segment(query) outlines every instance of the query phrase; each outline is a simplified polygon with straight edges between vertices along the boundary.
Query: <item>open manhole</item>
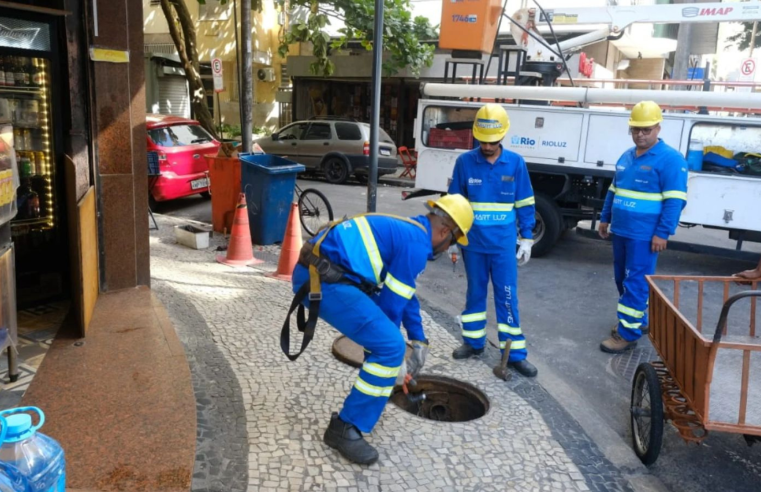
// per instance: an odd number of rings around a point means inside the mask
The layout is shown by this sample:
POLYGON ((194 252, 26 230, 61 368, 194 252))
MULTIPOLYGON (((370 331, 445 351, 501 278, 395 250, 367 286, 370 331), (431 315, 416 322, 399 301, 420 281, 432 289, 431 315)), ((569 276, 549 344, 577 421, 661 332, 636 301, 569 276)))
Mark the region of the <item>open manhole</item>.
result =
POLYGON ((445 422, 464 422, 474 420, 484 416, 489 411, 489 401, 485 394, 470 384, 440 376, 418 376, 417 381, 417 386, 413 388, 412 398, 405 394, 400 387, 395 388, 390 401, 407 412, 429 420, 445 422), (420 399, 422 394, 426 395, 424 399, 420 399))
MULTIPOLYGON (((332 352, 335 357, 342 362, 354 367, 360 368, 364 362, 364 351, 363 347, 357 344, 345 336, 343 335, 336 338, 332 346, 332 352)), ((410 357, 412 349, 408 343, 405 357, 410 357)))

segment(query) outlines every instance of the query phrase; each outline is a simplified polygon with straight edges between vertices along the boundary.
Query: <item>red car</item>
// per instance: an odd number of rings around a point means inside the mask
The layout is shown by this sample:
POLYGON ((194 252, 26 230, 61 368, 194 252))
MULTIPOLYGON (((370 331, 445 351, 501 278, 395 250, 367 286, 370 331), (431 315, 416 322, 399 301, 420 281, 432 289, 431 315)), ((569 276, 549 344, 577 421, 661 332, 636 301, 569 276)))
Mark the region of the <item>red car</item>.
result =
POLYGON ((204 156, 208 154, 216 155, 221 144, 201 127, 198 121, 174 116, 155 114, 148 114, 146 118, 147 130, 147 152, 157 152, 161 176, 150 182, 150 198, 156 202, 170 200, 198 193, 205 197, 209 198, 208 164, 204 156))

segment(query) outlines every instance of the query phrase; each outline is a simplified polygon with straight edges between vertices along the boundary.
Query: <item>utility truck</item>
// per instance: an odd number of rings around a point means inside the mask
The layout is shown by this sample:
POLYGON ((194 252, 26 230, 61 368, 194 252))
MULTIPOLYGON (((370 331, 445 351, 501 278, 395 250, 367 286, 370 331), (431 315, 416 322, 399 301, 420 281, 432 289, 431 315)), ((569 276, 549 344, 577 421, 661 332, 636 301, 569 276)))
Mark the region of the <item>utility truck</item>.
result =
POLYGON ((519 85, 451 84, 422 84, 415 127, 417 158, 416 191, 407 196, 447 192, 457 156, 477 145, 470 132, 477 110, 486 102, 502 103, 510 118, 510 130, 501 144, 525 158, 536 197, 535 255, 542 255, 550 251, 565 229, 575 227, 580 220, 596 221, 615 172, 615 164, 622 153, 633 146, 628 126, 628 108, 642 100, 653 100, 665 109, 660 138, 690 159, 687 205, 681 217, 682 225, 725 229, 741 248, 742 241, 761 241, 761 120, 754 115, 761 112, 761 94, 746 92, 631 90, 554 86, 557 77, 566 70, 564 61, 574 49, 605 38, 634 22, 669 23, 761 20, 759 2, 659 5, 640 7, 611 7, 604 9, 556 9, 539 14, 523 9, 510 18, 519 29, 514 34, 521 55, 514 79, 519 85), (551 54, 558 44, 550 45, 535 34, 536 27, 552 18, 573 19, 575 23, 606 24, 611 26, 561 43, 562 53, 551 54), (745 114, 750 116, 722 116, 715 113, 745 114))

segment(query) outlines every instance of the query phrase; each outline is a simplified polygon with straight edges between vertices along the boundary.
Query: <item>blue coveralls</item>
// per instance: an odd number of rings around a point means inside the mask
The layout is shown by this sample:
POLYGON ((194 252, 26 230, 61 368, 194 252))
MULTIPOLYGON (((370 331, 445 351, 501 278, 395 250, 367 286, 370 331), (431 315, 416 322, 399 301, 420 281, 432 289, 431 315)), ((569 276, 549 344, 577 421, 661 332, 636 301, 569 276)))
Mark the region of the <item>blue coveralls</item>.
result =
POLYGON ((531 239, 535 220, 535 199, 525 162, 521 156, 501 147, 501 154, 494 164, 487 161, 478 148, 460 155, 457 160, 448 192, 461 194, 469 200, 474 211, 475 221, 468 235, 469 245, 463 248, 463 257, 468 281, 466 307, 461 316, 463 341, 477 349, 484 348, 486 340, 487 308, 487 290, 490 276, 493 284, 500 348, 505 349, 507 339, 512 340, 509 361, 514 362, 525 359, 527 355, 526 340, 520 326, 518 303, 516 246, 517 240, 516 213, 522 239, 531 239))
POLYGON ((619 335, 627 341, 634 341, 642 337, 642 329, 648 326, 647 314, 649 291, 645 276, 655 274, 658 253, 652 253, 651 245, 654 235, 666 240, 676 232, 680 216, 687 199, 687 164, 682 155, 659 139, 658 143, 642 155, 636 157, 636 147, 625 152, 617 162, 614 180, 608 192, 600 221, 610 224, 610 231, 613 236, 614 276, 620 297, 617 309, 619 335))
MULTIPOLYGON (((362 432, 370 432, 378 421, 391 394, 406 352, 406 344, 399 328, 403 322, 409 339, 427 342, 423 330, 419 304, 415 294, 415 281, 433 255, 430 223, 426 215, 412 218, 420 227, 392 217, 380 216, 364 216, 345 221, 331 229, 320 247, 321 256, 354 274, 349 276, 355 281, 363 280, 383 287, 377 295, 369 296, 353 285, 337 283, 322 283, 322 300, 318 316, 365 349, 365 360, 358 377, 340 412, 340 419, 355 426, 362 432)), ((309 278, 308 269, 298 264, 293 273, 293 289, 295 293, 309 278)), ((309 242, 314 243, 324 232, 309 242)))

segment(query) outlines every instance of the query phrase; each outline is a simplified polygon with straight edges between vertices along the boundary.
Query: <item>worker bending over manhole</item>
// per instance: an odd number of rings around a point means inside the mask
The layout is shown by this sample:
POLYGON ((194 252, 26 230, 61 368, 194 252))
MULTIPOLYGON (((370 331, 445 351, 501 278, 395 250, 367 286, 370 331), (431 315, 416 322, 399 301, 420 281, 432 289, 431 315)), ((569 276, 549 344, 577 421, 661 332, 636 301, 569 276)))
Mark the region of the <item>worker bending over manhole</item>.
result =
POLYGON ((299 261, 293 273, 293 289, 296 294, 281 332, 281 346, 290 360, 295 360, 311 341, 318 316, 366 350, 367 354, 357 379, 340 412, 333 413, 323 441, 351 461, 360 464, 372 464, 378 459, 378 451, 364 440, 363 433, 370 433, 380 417, 396 383, 403 384, 406 377, 415 377, 424 365, 429 345, 423 329, 419 303, 415 295, 415 281, 429 260, 435 259, 456 243, 468 245, 467 234, 474 221, 472 207, 462 195, 452 194, 427 203, 429 214, 410 218, 379 214, 364 214, 331 224, 302 248, 299 261), (304 334, 300 351, 295 355, 289 354, 290 316, 298 308, 298 327, 304 334), (414 349, 407 368, 405 362, 406 345, 399 328, 403 324, 414 349), (306 306, 309 311, 308 319, 303 311, 306 306))

